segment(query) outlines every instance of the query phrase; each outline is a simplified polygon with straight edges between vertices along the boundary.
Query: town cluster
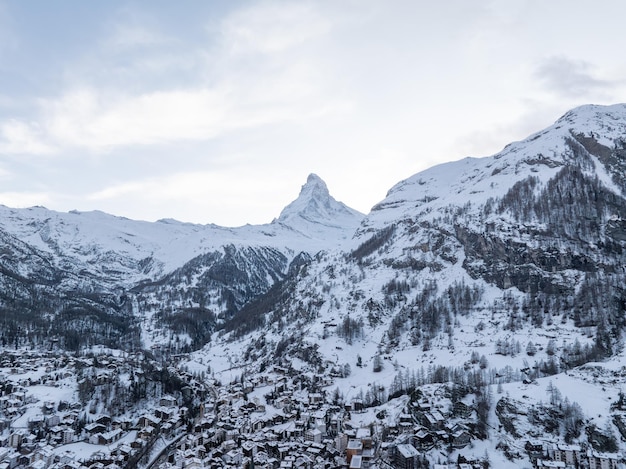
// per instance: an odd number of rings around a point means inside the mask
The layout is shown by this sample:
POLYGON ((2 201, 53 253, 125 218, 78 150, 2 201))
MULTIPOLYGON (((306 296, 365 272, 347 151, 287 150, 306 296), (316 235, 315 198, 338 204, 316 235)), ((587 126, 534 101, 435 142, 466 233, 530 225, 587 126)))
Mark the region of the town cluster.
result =
MULTIPOLYGON (((367 425, 359 417, 373 409, 365 409, 358 398, 347 402, 331 391, 333 380, 327 376, 311 374, 306 376, 278 366, 250 377, 240 376, 225 385, 211 377, 199 376, 171 364, 164 370, 155 365, 156 370, 175 377, 178 388, 165 390, 167 382, 157 386, 158 391, 140 399, 138 405, 110 407, 120 396, 103 395, 102 389, 112 389, 111 382, 126 384, 129 393, 137 387, 136 382, 145 378, 147 357, 141 355, 101 355, 97 359, 35 352, 5 353, 0 359, 0 469, 32 468, 37 469, 206 468, 285 469, 342 468, 406 468, 468 469, 489 467, 488 457, 470 461, 462 455, 462 449, 472 445, 474 440, 475 413, 471 403, 456 402, 452 408, 434 391, 427 390, 413 401, 408 395, 397 398, 388 406, 379 406, 367 425), (118 415, 104 413, 105 408, 126 409, 118 415), (89 370, 92 388, 85 389, 85 370, 89 370), (456 454, 453 464, 443 455, 456 454)), ((615 469, 623 467, 619 454, 600 453, 577 446, 532 440, 520 445, 526 450, 528 467, 580 467, 592 469, 615 469)))

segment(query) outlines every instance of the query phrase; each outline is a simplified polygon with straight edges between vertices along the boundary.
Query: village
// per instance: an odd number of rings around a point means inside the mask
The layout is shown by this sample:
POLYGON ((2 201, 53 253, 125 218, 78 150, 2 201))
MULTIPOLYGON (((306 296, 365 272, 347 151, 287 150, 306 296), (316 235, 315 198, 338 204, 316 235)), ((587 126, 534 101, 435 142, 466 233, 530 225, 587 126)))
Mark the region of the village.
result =
MULTIPOLYGON (((106 353, 79 357, 63 353, 20 350, 0 354, 0 469, 31 468, 37 469, 198 468, 261 468, 265 469, 328 468, 412 468, 462 469, 490 467, 488 457, 469 461, 463 455, 462 449, 475 444, 476 413, 471 404, 456 403, 452 406, 436 392, 426 389, 417 399, 401 396, 375 408, 375 417, 366 424, 358 417, 368 411, 357 398, 345 403, 332 391, 333 378, 321 375, 302 375, 280 366, 249 376, 242 376, 227 384, 208 376, 200 376, 172 364, 163 369, 142 353, 106 353)), ((579 445, 534 439, 519 443, 517 450, 509 449, 522 467, 613 469, 624 467, 619 453, 603 453, 579 445)))

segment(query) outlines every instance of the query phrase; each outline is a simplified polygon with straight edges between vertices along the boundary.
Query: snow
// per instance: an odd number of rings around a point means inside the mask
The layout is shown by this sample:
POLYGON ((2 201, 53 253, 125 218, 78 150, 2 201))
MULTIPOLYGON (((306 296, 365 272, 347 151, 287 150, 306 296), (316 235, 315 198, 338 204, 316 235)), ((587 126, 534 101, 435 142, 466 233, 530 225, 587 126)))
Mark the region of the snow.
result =
POLYGON ((65 260, 104 276, 104 267, 121 272, 116 281, 131 285, 147 278, 156 278, 177 268, 198 255, 232 244, 236 246, 264 246, 278 248, 290 257, 304 251, 312 255, 322 250, 337 246, 350 237, 362 219, 363 215, 334 200, 329 194, 325 184, 318 176, 311 175, 298 198, 285 209, 278 220, 264 225, 247 225, 235 228, 221 227, 213 224, 199 225, 168 220, 153 222, 137 221, 111 215, 99 211, 62 213, 51 211, 43 207, 34 207, 27 209, 13 209, 0 205, 0 228, 34 247, 53 256, 63 255, 65 260))
MULTIPOLYGON (((572 138, 572 132, 599 137, 599 143, 613 149, 616 140, 626 135, 626 103, 610 106, 583 106, 570 111, 551 126, 519 142, 512 143, 499 153, 489 157, 479 158, 465 158, 458 161, 441 164, 414 175, 398 183, 390 189, 385 199, 375 206, 364 222, 365 227, 381 227, 408 217, 420 216, 427 219, 430 213, 432 218, 448 205, 461 207, 470 201, 473 206, 480 206, 489 198, 501 197, 517 182, 531 175, 538 176, 545 182, 555 175, 567 161, 571 152, 567 149, 566 140, 572 138), (552 160, 557 166, 550 168, 540 161, 552 160), (541 168, 539 173, 534 167, 539 164, 541 168)), ((621 191, 613 182, 601 163, 596 159, 596 170, 602 182, 611 190, 620 195, 621 191)))
MULTIPOLYGON (((279 328, 274 324, 234 341, 233 335, 216 333, 205 348, 191 354, 183 365, 193 373, 205 373, 210 366, 212 377, 225 383, 256 374, 261 359, 273 355, 275 345, 286 337, 302 337, 306 344, 316 346, 324 368, 350 366, 350 376, 337 379, 323 390, 329 395, 339 388, 347 404, 373 389, 389 388, 395 377, 439 366, 479 370, 480 365, 471 361, 473 353, 486 358, 488 372, 503 376, 551 359, 546 345, 555 339, 557 359, 563 345, 593 343, 593 331, 576 327, 567 317, 545 315, 550 322, 536 328, 527 323, 519 330, 504 328, 511 311, 503 301, 504 294, 517 301, 525 296, 516 287, 503 290, 467 273, 465 251, 453 234, 459 218, 458 211, 469 203, 478 208, 490 198, 502 197, 517 182, 536 175, 541 189, 573 156, 566 143, 574 132, 599 136, 599 142, 611 148, 626 132, 626 104, 608 107, 586 106, 568 113, 549 128, 510 145, 501 152, 486 158, 467 158, 431 168, 396 184, 367 217, 332 199, 324 182, 315 174, 310 175, 297 198, 271 224, 230 228, 165 220, 154 223, 134 221, 97 212, 60 214, 37 207, 21 211, 0 206, 0 226, 6 231, 55 257, 60 252, 77 264, 97 269, 103 264, 117 267, 127 284, 169 272, 202 253, 229 245, 277 247, 291 259, 301 251, 320 253, 295 286, 291 311, 310 311, 311 319, 296 318, 279 328), (394 316, 405 308, 411 308, 414 296, 435 284, 441 297, 449 285, 462 284, 481 290, 481 300, 452 317, 451 333, 436 333, 428 346, 412 344, 405 330, 392 346, 387 331, 394 316), (375 232, 391 224, 399 225, 388 245, 378 249, 361 262, 346 261, 346 255, 375 232), (363 321, 363 333, 349 341, 337 335, 337 327, 347 317, 363 321), (395 297, 396 304, 388 306, 389 297, 382 289, 392 281, 404 281, 411 286, 409 293, 395 297), (506 356, 495 352, 497 340, 520 342, 520 351, 506 356), (247 350, 262 339, 268 345, 264 355, 254 360, 245 360, 247 350), (412 258, 424 262, 425 268, 396 268, 392 262, 412 258), (369 301, 380 307, 370 324, 366 306, 369 301), (443 233, 445 245, 436 253, 434 240, 443 233), (373 362, 376 355, 382 358, 382 370, 374 373, 373 362), (536 355, 528 356, 525 346, 531 341, 537 348, 536 355), (138 263, 149 258, 154 260, 142 269, 138 263), (441 257, 441 249, 447 248, 448 258, 441 257)), ((502 396, 490 387, 495 400, 507 396, 528 405, 549 401, 548 388, 556 386, 564 399, 582 404, 587 419, 601 428, 609 421, 609 409, 623 386, 625 351, 613 359, 533 381, 502 382, 502 396)), ((495 448, 500 438, 519 449, 520 444, 496 429, 499 421, 493 411, 490 418, 492 440, 472 442, 472 446, 446 456, 454 459, 458 453, 481 460, 488 453, 493 467, 530 467, 530 461, 509 461, 495 448)), ((408 401, 407 395, 350 415, 354 426, 397 422, 408 401)), ((486 220, 506 229, 506 239, 540 247, 532 232, 516 225, 505 212, 484 220, 469 212, 467 226, 482 230, 486 220)), ((71 400, 73 389, 62 387, 28 386, 27 391, 39 401, 71 400)), ((617 194, 620 190, 600 161, 595 157, 595 172, 602 184, 617 194)), ((312 375, 316 369, 302 357, 284 357, 300 375, 312 375)), ((165 339, 167 332, 144 329, 142 336, 146 348, 165 339)), ((35 403, 12 425, 23 428, 41 410, 35 403)), ((80 443, 61 448, 83 455, 103 447, 80 443)), ((579 271, 564 270, 561 277, 572 284, 581 283, 579 271)), ((270 388, 258 386, 249 397, 263 402, 270 388)), ((254 416, 266 419, 282 411, 268 405, 265 413, 254 416)), ((424 391, 435 394, 440 385, 423 386, 424 391)), ((44 374, 41 369, 28 372, 35 379, 44 374)), ((308 394, 299 390, 294 396, 305 401, 308 394)), ((111 353, 111 349, 93 349, 97 353, 111 353)), ((142 323, 151 324, 148 313, 142 323)), ((288 422, 275 430, 294 425, 288 422)), ((128 373, 120 379, 128 382, 128 373)), ((191 338, 180 335, 182 342, 191 338)))

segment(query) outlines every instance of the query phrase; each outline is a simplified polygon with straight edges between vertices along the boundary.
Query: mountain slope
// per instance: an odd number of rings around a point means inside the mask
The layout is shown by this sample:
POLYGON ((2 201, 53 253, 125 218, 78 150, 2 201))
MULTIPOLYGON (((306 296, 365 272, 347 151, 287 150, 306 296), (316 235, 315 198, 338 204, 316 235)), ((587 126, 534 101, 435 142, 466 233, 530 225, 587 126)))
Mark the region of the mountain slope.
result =
MULTIPOLYGON (((48 315, 51 321, 63 309, 59 303, 66 296, 99 302, 94 308, 103 315, 112 299, 127 323, 141 322, 146 345, 162 340, 169 343, 173 336, 162 331, 164 327, 179 339, 182 332, 183 345, 193 342, 195 347, 203 345, 215 324, 226 320, 245 304, 287 276, 289 264, 303 252, 310 256, 323 249, 335 248, 350 237, 363 216, 335 201, 320 178, 312 174, 302 189, 300 196, 286 208, 280 220, 266 225, 226 228, 213 225, 196 225, 167 220, 152 223, 130 220, 98 212, 57 213, 41 207, 20 210, 0 206, 0 230, 5 235, 0 246, 6 253, 1 266, 0 281, 6 290, 24 291, 23 300, 32 304, 28 314, 18 314, 16 321, 22 323, 30 317, 48 315), (49 294, 58 301, 40 301, 42 289, 53 288, 44 284, 38 291, 14 284, 29 285, 39 277, 54 279, 54 292, 49 294), (201 322, 211 323, 210 327, 200 327, 205 331, 190 338, 186 331, 199 327, 201 322), (162 339, 145 335, 148 328, 162 339), (310 207, 321 207, 322 211, 312 211, 310 207), (125 303, 123 311, 118 308, 125 303)), ((0 307, 14 308, 8 296, 0 307)), ((45 320, 37 328, 47 328, 45 320)))
MULTIPOLYGON (((356 234, 343 250, 318 255, 280 297, 280 303, 269 302, 256 313, 264 313, 263 330, 245 340, 256 345, 262 334, 265 346, 252 355, 270 363, 284 337, 292 337, 289 347, 281 346, 283 361, 307 359, 313 367, 349 364, 354 368, 358 356, 370 366, 378 356, 390 356, 399 366, 413 368, 429 363, 464 363, 474 351, 497 369, 531 359, 538 375, 611 355, 620 346, 626 301, 625 248, 626 192, 624 139, 626 135, 626 106, 585 106, 571 111, 547 129, 506 147, 502 152, 488 158, 469 158, 428 169, 397 184, 363 221, 356 234), (341 357, 334 351, 341 347, 341 357)), ((251 356, 253 349, 242 344, 244 356, 251 356)))
POLYGON ((117 284, 131 285, 142 280, 155 279, 180 267, 198 255, 215 250, 227 245, 272 247, 295 255, 302 251, 313 254, 323 249, 331 248, 351 236, 363 215, 333 200, 320 177, 312 175, 302 189, 300 196, 286 208, 277 222, 264 225, 247 225, 235 228, 227 228, 214 225, 197 225, 169 220, 164 220, 154 223, 131 220, 98 212, 82 212, 59 213, 40 207, 25 209, 12 209, 0 205, 0 227, 33 247, 51 254, 60 264, 67 263, 75 265, 106 282, 117 284), (324 207, 323 211, 315 212, 309 209, 314 206, 324 207))

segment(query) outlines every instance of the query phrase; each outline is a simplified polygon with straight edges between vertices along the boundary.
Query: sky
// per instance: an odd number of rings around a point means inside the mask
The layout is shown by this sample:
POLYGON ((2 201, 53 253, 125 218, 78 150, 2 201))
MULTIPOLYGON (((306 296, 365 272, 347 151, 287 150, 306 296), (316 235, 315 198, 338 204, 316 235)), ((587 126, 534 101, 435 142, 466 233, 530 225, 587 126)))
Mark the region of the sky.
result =
POLYGON ((471 156, 487 156, 553 123, 569 109, 584 104, 612 104, 626 101, 626 37, 623 32, 626 4, 623 0, 430 0, 169 1, 0 0, 0 204, 18 208, 39 205, 58 211, 97 210, 138 220, 172 218, 186 222, 227 226, 268 223, 297 196, 309 173, 319 174, 335 198, 366 214, 396 183, 434 165, 471 156))

